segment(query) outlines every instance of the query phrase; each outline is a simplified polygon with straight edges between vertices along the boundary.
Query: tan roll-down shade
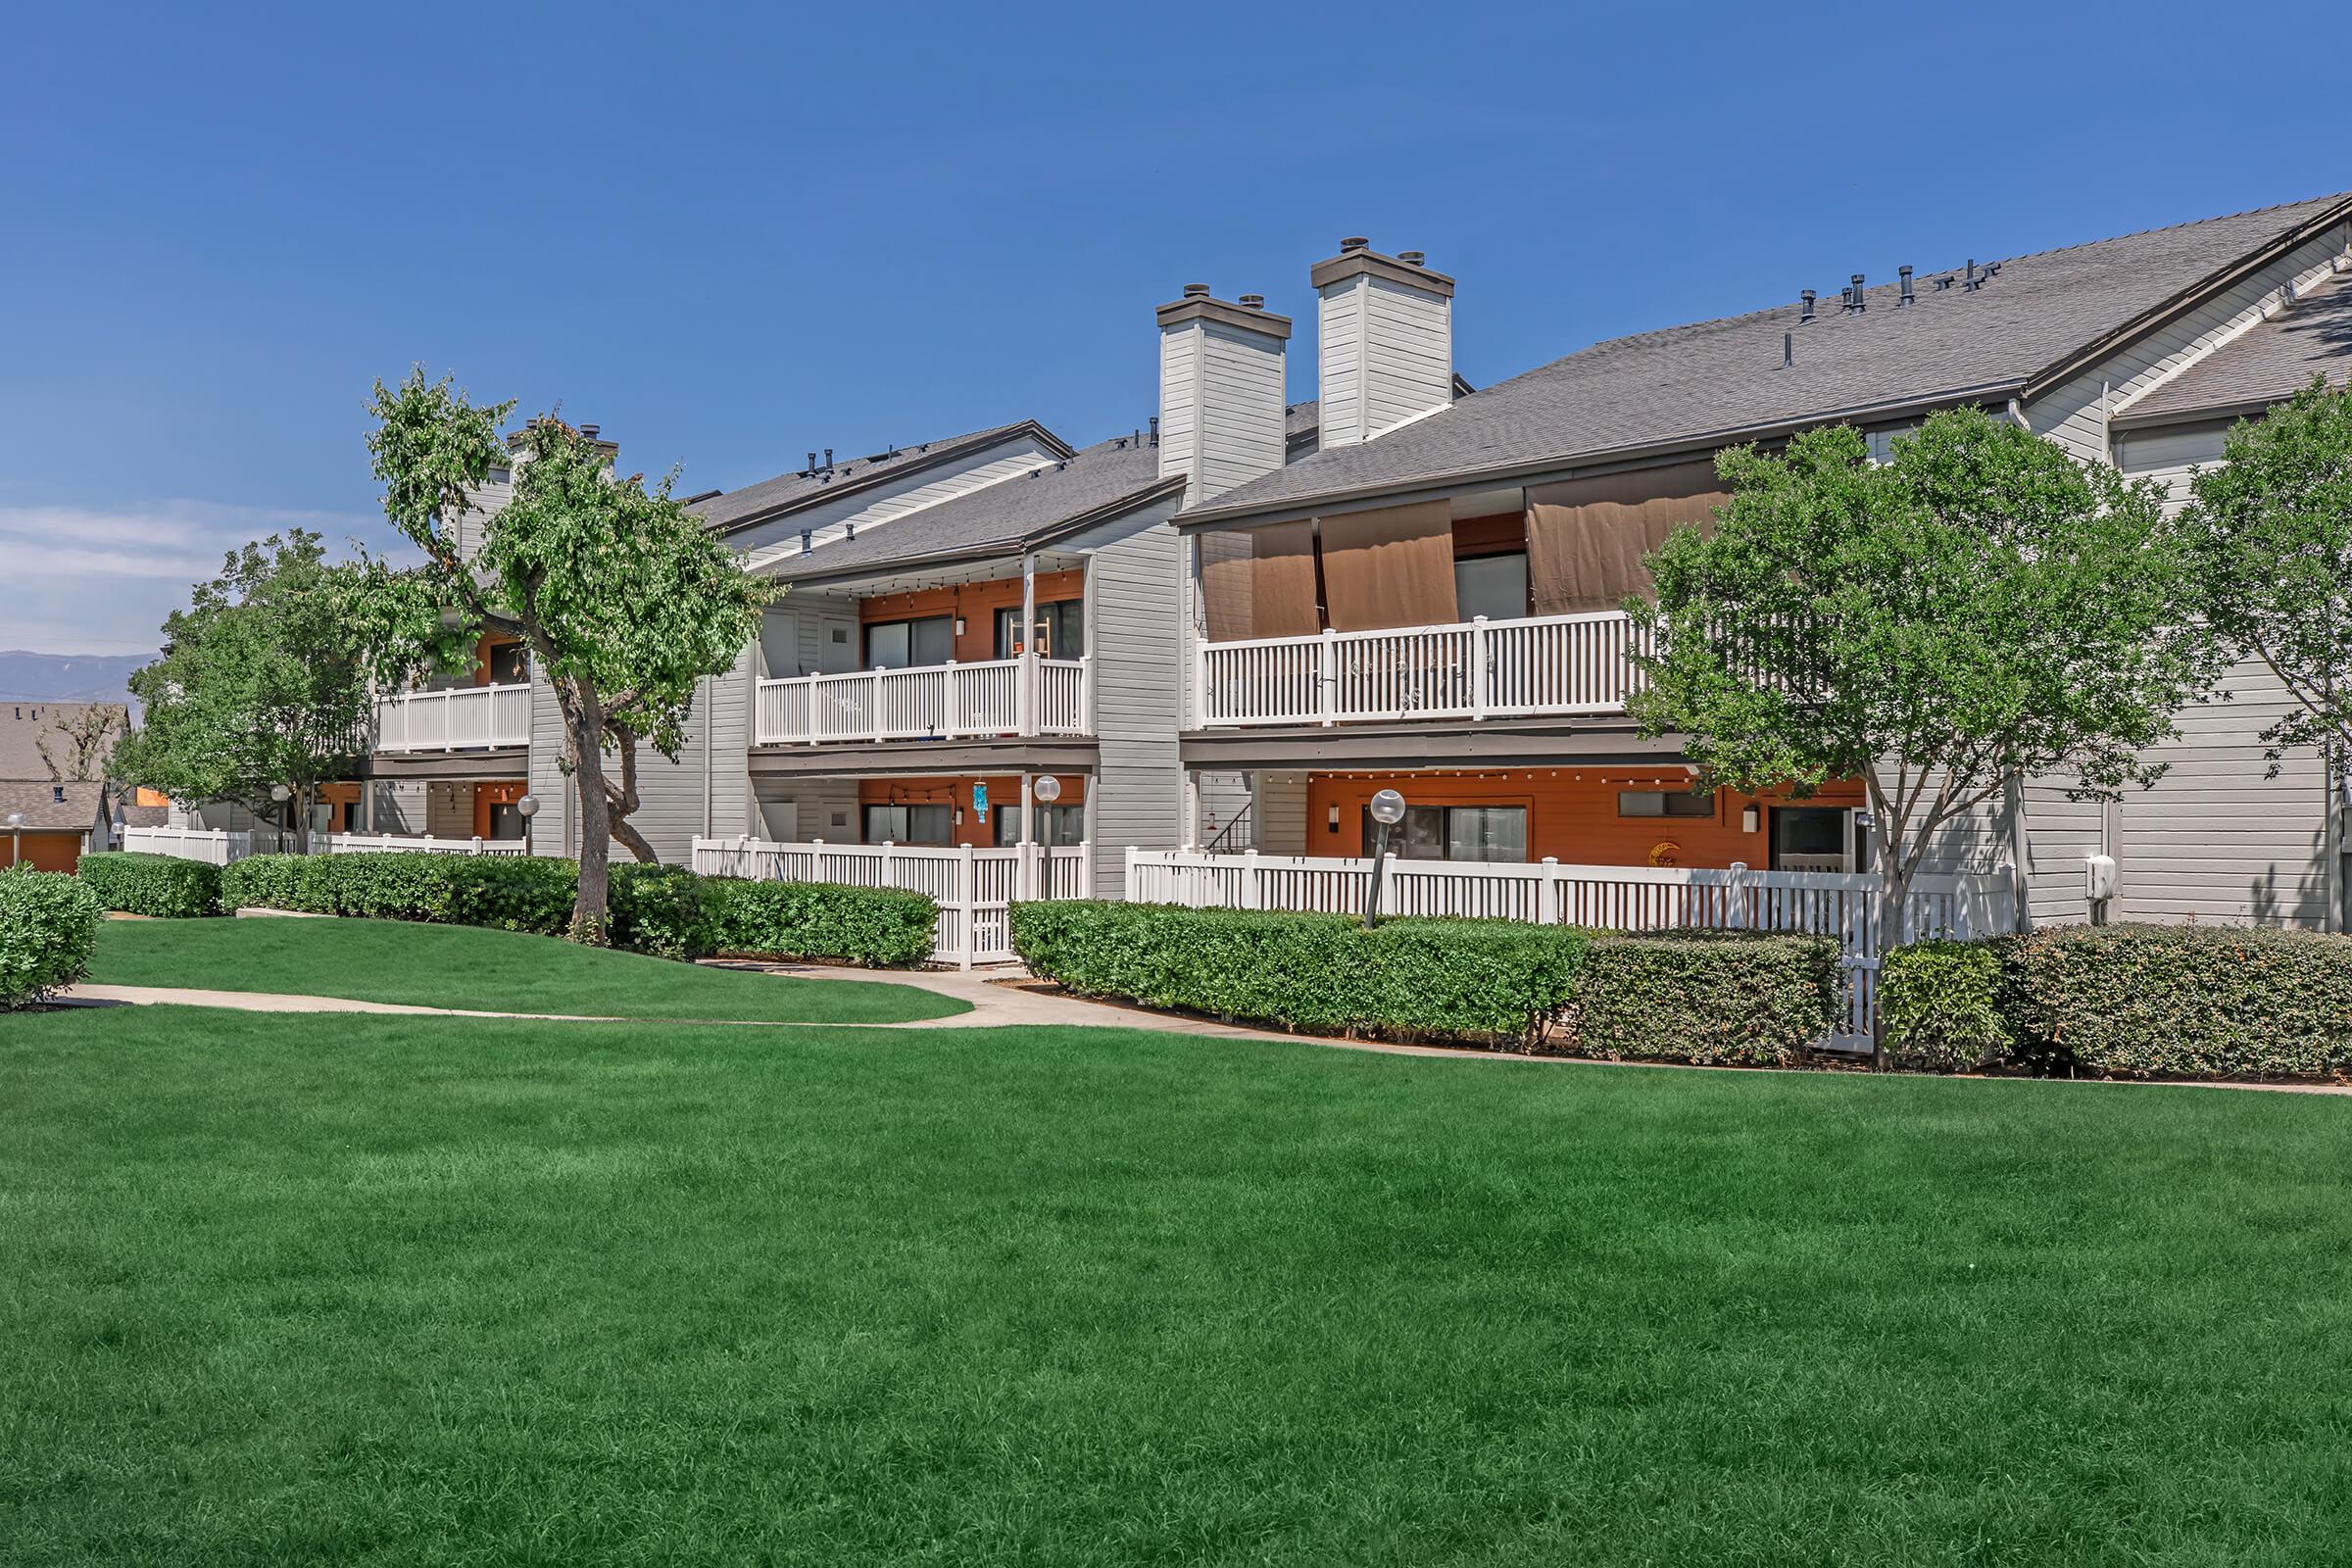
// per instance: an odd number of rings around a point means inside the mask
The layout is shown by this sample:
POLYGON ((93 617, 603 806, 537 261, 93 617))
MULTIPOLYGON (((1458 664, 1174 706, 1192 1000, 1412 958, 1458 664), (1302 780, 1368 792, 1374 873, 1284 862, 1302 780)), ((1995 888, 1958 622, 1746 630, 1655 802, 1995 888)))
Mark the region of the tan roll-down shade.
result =
POLYGON ((1647 594, 1651 585, 1642 558, 1660 544, 1676 525, 1689 520, 1712 528, 1712 508, 1728 501, 1711 459, 1531 488, 1528 509, 1529 584, 1534 612, 1539 615, 1615 610, 1629 594, 1647 594))
POLYGON ((1237 534, 1209 534, 1201 536, 1203 612, 1207 638, 1213 642, 1257 637, 1315 635, 1321 630, 1317 603, 1312 523, 1302 521, 1271 525, 1237 534))
POLYGON ((1332 629, 1347 631, 1450 623, 1457 618, 1449 504, 1440 501, 1323 516, 1319 522, 1326 609, 1332 629))

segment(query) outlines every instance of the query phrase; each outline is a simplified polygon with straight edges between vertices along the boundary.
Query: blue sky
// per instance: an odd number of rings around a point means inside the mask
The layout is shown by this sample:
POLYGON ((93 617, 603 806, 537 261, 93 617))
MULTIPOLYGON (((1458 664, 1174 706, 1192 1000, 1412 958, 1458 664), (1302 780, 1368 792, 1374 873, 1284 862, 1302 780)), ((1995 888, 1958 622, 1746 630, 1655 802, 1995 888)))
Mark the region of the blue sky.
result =
MULTIPOLYGON (((1753 308, 1866 274, 2009 255, 2352 187, 2341 136, 2343 13, 2337 6, 1495 7, 639 8, 562 7, 26 8, 10 21, 11 84, 0 105, 0 648, 133 653, 228 544, 293 522, 383 543, 363 445, 368 383, 419 362, 476 393, 601 423, 631 468, 682 465, 688 489, 743 485, 827 445, 846 455, 1035 416, 1075 443, 1140 424, 1154 409, 1151 307, 1198 280, 1312 321, 1307 267, 1354 232, 1455 275, 1458 368, 1481 385, 1608 336, 1753 308)), ((1292 395, 1313 396, 1310 334, 1294 343, 1292 395)))

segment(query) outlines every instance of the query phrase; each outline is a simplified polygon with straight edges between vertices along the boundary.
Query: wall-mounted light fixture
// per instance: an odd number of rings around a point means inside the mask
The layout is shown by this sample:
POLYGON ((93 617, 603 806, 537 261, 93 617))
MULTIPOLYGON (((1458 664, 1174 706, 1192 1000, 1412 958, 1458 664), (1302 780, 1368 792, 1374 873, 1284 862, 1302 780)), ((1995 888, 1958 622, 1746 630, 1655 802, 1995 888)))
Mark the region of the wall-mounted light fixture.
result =
POLYGON ((1327 827, 1330 832, 1338 832, 1340 826, 1341 816, 1340 807, 1335 803, 1327 806, 1327 827))
POLYGON ((1743 808, 1741 813, 1741 827, 1743 832, 1752 833, 1760 830, 1761 813, 1759 807, 1751 804, 1743 808))
POLYGON ((964 618, 956 617, 954 623, 954 634, 959 638, 965 635, 966 629, 966 623, 964 618))

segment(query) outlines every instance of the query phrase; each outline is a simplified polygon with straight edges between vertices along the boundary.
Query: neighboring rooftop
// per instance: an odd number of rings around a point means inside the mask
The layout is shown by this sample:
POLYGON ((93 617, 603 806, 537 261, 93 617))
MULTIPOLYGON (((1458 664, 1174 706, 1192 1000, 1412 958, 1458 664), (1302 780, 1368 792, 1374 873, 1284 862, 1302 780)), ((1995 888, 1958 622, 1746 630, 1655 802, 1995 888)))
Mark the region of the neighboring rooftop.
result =
POLYGON ((61 767, 72 766, 71 749, 57 728, 92 709, 110 709, 124 714, 124 705, 87 702, 0 702, 0 781, 36 782, 45 786, 52 780, 51 768, 41 754, 40 743, 45 736, 61 767))
POLYGON ((1059 461, 1045 463, 1027 473, 952 498, 852 538, 822 544, 805 555, 785 555, 763 570, 784 580, 825 577, 901 565, 977 558, 1015 551, 1058 536, 1092 520, 1110 517, 1161 495, 1180 491, 1182 478, 1159 476, 1159 449, 1149 435, 1129 433, 1101 441, 1059 461))
POLYGON ((2251 414, 2290 397, 2323 372, 2338 388, 2352 378, 2352 275, 2339 274, 2304 294, 2293 307, 2257 325, 2118 412, 2112 423, 2121 428, 2251 414))
POLYGON ((727 492, 713 492, 689 504, 689 509, 723 535, 787 514, 800 509, 962 457, 1025 432, 1036 435, 1049 449, 1066 457, 1067 445, 1031 419, 956 436, 941 438, 863 457, 838 460, 827 466, 821 455, 815 465, 727 492))
POLYGON ((1184 522, 1295 508, 1325 496, 1355 496, 1529 472, 1656 449, 1690 446, 1908 406, 2013 395, 2082 351, 2162 313, 2277 242, 2320 232, 2352 213, 2352 197, 2340 194, 2026 256, 1979 261, 1994 274, 1972 291, 1960 267, 1919 271, 1914 306, 1898 309, 1899 283, 1866 289, 1861 313, 1841 312, 1835 292, 1818 305, 1818 319, 1800 324, 1798 303, 1606 341, 1457 400, 1450 408, 1363 444, 1331 448, 1232 489, 1179 515, 1184 522), (1793 366, 1783 368, 1784 332, 1793 336, 1793 366))
POLYGON ((89 830, 97 820, 105 786, 92 780, 60 784, 0 781, 0 818, 21 810, 24 817, 24 830, 89 830))

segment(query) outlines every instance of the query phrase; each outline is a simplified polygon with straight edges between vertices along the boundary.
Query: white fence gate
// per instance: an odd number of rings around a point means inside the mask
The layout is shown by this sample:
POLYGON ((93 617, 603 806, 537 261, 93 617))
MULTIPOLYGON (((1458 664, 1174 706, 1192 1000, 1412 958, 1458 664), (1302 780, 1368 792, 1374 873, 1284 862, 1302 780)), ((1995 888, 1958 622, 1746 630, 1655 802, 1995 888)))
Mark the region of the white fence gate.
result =
POLYGON ((692 845, 692 868, 699 874, 908 890, 928 895, 941 907, 935 934, 934 960, 963 966, 1013 961, 1006 911, 1012 902, 1088 897, 1092 881, 1091 849, 1086 846, 1052 848, 1037 844, 990 849, 828 844, 821 840, 794 843, 748 838, 697 838, 692 845))
MULTIPOLYGON (((1558 864, 1493 864, 1405 860, 1390 856, 1382 879, 1380 913, 1392 916, 1470 916, 1629 931, 1708 928, 1813 933, 1838 937, 1847 983, 1847 1026, 1830 1043, 1849 1048, 1868 1044, 1875 1016, 1877 973, 1886 948, 1877 873, 1695 869, 1558 864)), ((1125 895, 1131 901, 1216 907, 1360 913, 1370 890, 1371 859, 1141 851, 1127 850, 1125 895)), ((2015 930, 2015 885, 2006 872, 1915 877, 1894 945, 1937 934, 1966 938, 2015 930)))

